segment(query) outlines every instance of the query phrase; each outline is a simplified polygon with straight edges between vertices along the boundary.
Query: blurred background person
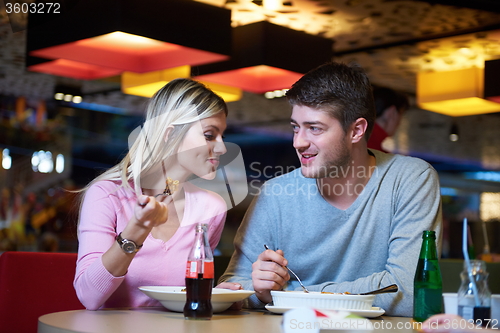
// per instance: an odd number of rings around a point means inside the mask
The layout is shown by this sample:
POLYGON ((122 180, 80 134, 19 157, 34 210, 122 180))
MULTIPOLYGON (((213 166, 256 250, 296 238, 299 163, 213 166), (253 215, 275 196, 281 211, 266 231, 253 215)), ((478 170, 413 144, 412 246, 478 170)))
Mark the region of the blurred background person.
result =
POLYGON ((404 94, 389 88, 381 87, 374 87, 373 90, 374 100, 376 111, 376 120, 371 134, 368 141, 368 148, 375 149, 382 151, 387 152, 382 146, 382 143, 386 138, 394 135, 400 123, 404 111, 408 109, 409 105, 408 97, 404 94))

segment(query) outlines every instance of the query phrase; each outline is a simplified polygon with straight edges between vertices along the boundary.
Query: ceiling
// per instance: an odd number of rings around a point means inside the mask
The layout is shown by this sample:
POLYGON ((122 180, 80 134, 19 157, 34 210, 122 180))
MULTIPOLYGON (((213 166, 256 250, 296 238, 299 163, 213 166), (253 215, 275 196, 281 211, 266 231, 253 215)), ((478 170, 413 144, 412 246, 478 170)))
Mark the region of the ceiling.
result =
MULTIPOLYGON (((441 71, 484 66, 484 60, 500 58, 500 0, 276 0, 194 0, 231 10, 233 27, 263 20, 334 40, 335 60, 346 62, 356 61, 365 69, 374 84, 390 87, 411 94, 415 94, 416 72, 432 70, 441 71), (275 9, 268 8, 274 3, 275 9)), ((17 90, 29 95, 41 97, 52 96, 52 85, 41 81, 50 79, 45 77, 29 80, 11 75, 9 80, 0 83, 0 91, 17 95, 17 90)), ((0 40, 12 48, 15 42, 19 49, 11 54, 0 54, 0 59, 8 66, 24 49, 24 33, 11 33, 3 30, 0 40)), ((85 93, 120 90, 119 78, 96 80, 89 82, 78 82, 85 93)), ((116 93, 116 98, 121 103, 115 103, 106 95, 102 103, 117 106, 143 103, 135 98, 116 93)), ((3 1, 0 1, 0 27, 8 27, 8 19, 3 1)), ((73 82, 58 77, 57 82, 73 82)), ((0 62, 0 75, 3 66, 0 62)))
POLYGON ((196 0, 200 2, 231 9, 233 26, 243 25, 264 20, 287 27, 334 40, 335 60, 347 62, 355 61, 364 67, 373 83, 390 87, 410 93, 415 93, 416 72, 432 70, 441 71, 484 66, 484 61, 500 57, 500 5, 498 0, 440 0, 436 1, 380 0, 196 0), (270 5, 275 5, 274 9, 268 9, 270 5), (452 3, 462 7, 451 6, 452 3))

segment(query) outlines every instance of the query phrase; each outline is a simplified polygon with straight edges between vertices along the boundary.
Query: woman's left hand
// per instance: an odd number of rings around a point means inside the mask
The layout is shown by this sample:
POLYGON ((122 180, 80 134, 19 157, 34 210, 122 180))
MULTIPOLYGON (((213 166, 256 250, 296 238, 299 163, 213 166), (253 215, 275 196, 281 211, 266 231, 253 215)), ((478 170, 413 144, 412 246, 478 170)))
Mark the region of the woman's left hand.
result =
MULTIPOLYGON (((223 282, 218 285, 214 288, 228 289, 235 290, 241 290, 243 289, 242 285, 238 283, 228 282, 223 282)), ((229 309, 232 310, 241 310, 243 306, 243 301, 241 301, 233 303, 229 309)))
POLYGON ((214 288, 218 288, 225 289, 237 290, 241 290, 243 289, 242 285, 238 283, 228 282, 223 282, 221 283, 214 288))

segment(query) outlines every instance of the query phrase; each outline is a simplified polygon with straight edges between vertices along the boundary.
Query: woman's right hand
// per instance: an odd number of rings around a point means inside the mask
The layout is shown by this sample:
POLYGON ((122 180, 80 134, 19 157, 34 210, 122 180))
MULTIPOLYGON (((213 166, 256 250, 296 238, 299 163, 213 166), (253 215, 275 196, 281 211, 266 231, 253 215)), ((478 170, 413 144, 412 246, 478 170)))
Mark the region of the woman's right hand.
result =
MULTIPOLYGON (((122 237, 134 241, 137 245, 141 246, 151 231, 153 227, 157 226, 166 222, 168 218, 168 210, 167 206, 172 200, 171 196, 164 198, 160 198, 164 201, 158 201, 153 197, 149 197, 145 195, 140 195, 134 208, 134 215, 122 232, 122 237)), ((113 242, 112 247, 102 255, 102 261, 104 266, 113 276, 117 277, 125 275, 131 262, 135 255, 125 253, 120 247, 117 242, 113 242)))
POLYGON ((138 197, 137 204, 134 209, 135 217, 138 225, 144 228, 151 230, 153 227, 158 226, 166 222, 168 218, 168 210, 167 206, 172 200, 171 196, 165 197, 167 198, 160 197, 163 201, 156 200, 156 198, 151 196, 142 195, 138 197))

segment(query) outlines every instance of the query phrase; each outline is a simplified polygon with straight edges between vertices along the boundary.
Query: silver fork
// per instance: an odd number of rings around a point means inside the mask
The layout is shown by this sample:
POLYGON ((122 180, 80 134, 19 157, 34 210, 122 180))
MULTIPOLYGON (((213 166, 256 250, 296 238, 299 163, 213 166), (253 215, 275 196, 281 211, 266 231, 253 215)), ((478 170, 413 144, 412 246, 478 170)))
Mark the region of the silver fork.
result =
MULTIPOLYGON (((157 194, 153 196, 152 197, 156 198, 160 196, 167 196, 171 195, 171 194, 170 190, 166 189, 165 190, 163 193, 157 194)), ((146 206, 147 203, 141 203, 138 205, 142 206, 146 206)))
MULTIPOLYGON (((308 289, 306 288, 300 279, 288 266, 284 266, 297 280, 302 288, 303 288, 304 292, 309 293, 308 289)), ((264 246, 267 251, 269 248, 265 243, 264 246)))

